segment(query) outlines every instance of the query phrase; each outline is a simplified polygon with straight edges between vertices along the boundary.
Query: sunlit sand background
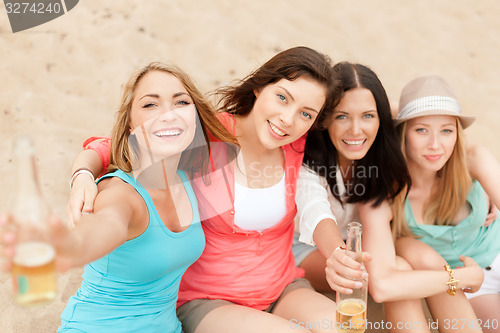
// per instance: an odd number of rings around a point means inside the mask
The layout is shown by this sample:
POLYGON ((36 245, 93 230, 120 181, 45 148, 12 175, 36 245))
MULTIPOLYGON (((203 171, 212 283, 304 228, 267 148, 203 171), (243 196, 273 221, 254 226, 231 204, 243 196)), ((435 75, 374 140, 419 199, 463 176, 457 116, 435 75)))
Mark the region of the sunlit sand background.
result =
MULTIPOLYGON (((416 76, 432 73, 440 74, 453 85, 466 114, 478 116, 476 123, 467 130, 469 140, 485 144, 500 160, 500 98, 500 3, 492 0, 477 1, 431 0, 410 1, 388 0, 313 0, 309 1, 273 0, 234 1, 223 0, 201 1, 190 0, 108 1, 84 0, 65 15, 45 24, 23 32, 12 34, 4 6, 0 3, 0 211, 8 211, 15 189, 15 171, 11 154, 12 137, 20 133, 30 134, 36 141, 42 189, 55 214, 65 219, 65 206, 68 195, 71 163, 86 137, 109 134, 120 96, 121 85, 136 68, 156 59, 177 64, 193 77, 202 91, 208 92, 221 85, 243 77, 279 51, 298 45, 306 45, 329 55, 334 62, 347 60, 368 65, 377 73, 384 84, 391 100, 397 101, 402 86, 416 76)), ((59 316, 69 298, 79 285, 82 269, 59 275, 59 296, 50 306, 25 310, 15 306, 11 299, 11 280, 7 274, 0 272, 0 332, 54 332, 60 324, 59 316)))

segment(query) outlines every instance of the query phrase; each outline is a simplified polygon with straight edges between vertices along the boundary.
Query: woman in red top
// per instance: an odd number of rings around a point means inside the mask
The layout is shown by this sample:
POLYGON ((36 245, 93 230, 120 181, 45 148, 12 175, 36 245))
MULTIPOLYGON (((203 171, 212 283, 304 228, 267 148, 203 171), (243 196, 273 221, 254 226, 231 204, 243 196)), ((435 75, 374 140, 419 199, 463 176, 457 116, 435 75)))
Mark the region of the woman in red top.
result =
MULTIPOLYGON (((203 181, 192 180, 198 198, 206 239, 205 253, 184 274, 179 293, 178 314, 185 332, 251 332, 290 331, 335 332, 335 305, 333 301, 314 291, 302 277, 304 272, 295 266, 291 248, 294 230, 296 180, 302 161, 306 133, 325 108, 333 108, 339 95, 339 82, 334 78, 328 58, 307 47, 297 47, 279 53, 236 85, 218 90, 221 97, 219 119, 238 139, 240 150, 234 161, 214 170, 209 186, 203 181)), ((92 188, 88 177, 76 177, 71 197, 80 211, 83 203, 90 205, 87 188, 92 188), (77 193, 85 193, 85 200, 77 193)), ((102 156, 106 155, 106 144, 100 143, 85 157, 79 156, 74 164, 74 169, 88 165, 96 174, 101 167, 96 167, 96 151, 102 156)), ((212 151, 213 155, 223 155, 212 151)))

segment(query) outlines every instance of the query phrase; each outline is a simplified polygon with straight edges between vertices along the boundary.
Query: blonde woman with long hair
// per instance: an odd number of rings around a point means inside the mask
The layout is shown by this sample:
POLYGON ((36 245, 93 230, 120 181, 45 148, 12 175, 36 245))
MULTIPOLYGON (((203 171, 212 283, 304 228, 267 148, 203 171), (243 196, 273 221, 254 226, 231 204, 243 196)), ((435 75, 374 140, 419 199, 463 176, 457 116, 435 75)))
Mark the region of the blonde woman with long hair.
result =
MULTIPOLYGON (((489 225, 484 224, 488 211, 488 196, 496 206, 500 205, 500 164, 485 147, 465 143, 463 130, 473 122, 475 118, 463 116, 455 96, 446 81, 438 76, 431 75, 418 78, 409 83, 402 92, 399 115, 397 121, 402 150, 406 158, 412 181, 412 186, 406 198, 400 197, 394 208, 395 216, 393 223, 394 236, 401 237, 397 243, 397 252, 403 257, 416 269, 434 269, 443 271, 443 263, 425 260, 425 251, 437 251, 446 261, 446 270, 455 275, 462 271, 454 269, 461 266, 462 255, 472 257, 484 271, 484 281, 479 290, 472 293, 468 289, 466 294, 479 319, 477 325, 481 324, 485 332, 500 332, 500 223, 499 219, 489 225)), ((449 283, 449 294, 462 293, 460 283, 449 283)))
MULTIPOLYGON (((394 201, 387 201, 376 207, 370 204, 360 205, 359 211, 364 230, 363 249, 372 255, 372 260, 365 264, 370 275, 369 282, 370 293, 376 302, 392 303, 397 302, 404 306, 390 306, 390 313, 386 313, 393 323, 405 322, 409 311, 421 319, 417 322, 409 323, 412 332, 429 332, 431 327, 425 318, 420 300, 425 298, 435 322, 439 327, 440 332, 456 332, 457 328, 453 323, 466 321, 468 325, 460 326, 460 332, 477 332, 481 331, 476 324, 477 318, 463 291, 476 292, 480 288, 483 278, 482 268, 470 257, 462 256, 456 261, 465 268, 454 270, 445 270, 446 261, 434 250, 422 243, 425 248, 412 252, 413 257, 407 256, 402 252, 395 252, 403 242, 395 242, 394 233, 399 237, 404 228, 399 224, 401 213, 397 208, 399 203, 408 195, 410 202, 414 195, 424 196, 430 193, 434 181, 439 181, 437 162, 446 159, 439 147, 430 153, 426 151, 416 159, 435 166, 435 170, 415 174, 415 166, 409 158, 423 152, 411 149, 412 154, 406 149, 406 156, 412 183, 408 190, 402 191, 394 201), (419 257, 423 261, 432 263, 432 267, 415 265, 415 257, 419 257)), ((453 106, 456 100, 440 81, 423 79, 410 84, 403 89, 400 105, 401 112, 399 122, 408 121, 407 130, 420 118, 410 119, 419 115, 439 114, 440 116, 445 112, 439 108, 446 108, 449 104, 440 104, 437 110, 432 102, 434 94, 447 97, 453 106)), ((465 118, 456 110, 452 108, 453 115, 448 117, 453 121, 444 128, 440 128, 438 132, 447 133, 449 139, 452 135, 447 132, 456 133, 456 118, 470 122, 469 118, 465 118)), ((426 131, 417 127, 413 131, 420 135, 426 131)), ((481 224, 486 220, 486 214, 483 214, 481 224)), ((449 146, 453 147, 455 141, 451 140, 449 146)), ((424 214, 421 206, 418 214, 424 214)), ((397 327, 393 327, 392 331, 400 331, 397 327)), ((431 147, 436 143, 430 142, 431 147)))

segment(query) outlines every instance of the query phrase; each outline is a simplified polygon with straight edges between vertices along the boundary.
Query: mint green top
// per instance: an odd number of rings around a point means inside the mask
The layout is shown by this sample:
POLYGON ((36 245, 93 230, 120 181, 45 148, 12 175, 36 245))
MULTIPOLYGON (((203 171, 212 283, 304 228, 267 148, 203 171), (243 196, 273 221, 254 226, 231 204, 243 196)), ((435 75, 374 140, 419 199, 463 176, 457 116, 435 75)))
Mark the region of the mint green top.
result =
POLYGON ((405 216, 408 224, 412 232, 416 235, 422 237, 418 239, 433 247, 447 261, 452 268, 463 265, 459 259, 459 255, 463 255, 471 257, 483 268, 491 264, 500 251, 500 217, 487 227, 483 227, 488 211, 488 203, 484 191, 479 182, 475 181, 466 199, 471 207, 471 212, 465 219, 461 221, 455 226, 444 226, 419 224, 416 222, 408 198, 405 203, 405 216))

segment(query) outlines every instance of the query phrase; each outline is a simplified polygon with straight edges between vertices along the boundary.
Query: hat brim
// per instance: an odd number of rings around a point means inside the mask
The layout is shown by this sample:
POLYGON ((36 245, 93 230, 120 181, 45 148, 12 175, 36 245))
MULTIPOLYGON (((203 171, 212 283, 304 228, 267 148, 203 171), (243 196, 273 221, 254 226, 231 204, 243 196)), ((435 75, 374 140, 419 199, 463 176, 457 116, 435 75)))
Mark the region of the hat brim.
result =
POLYGON ((451 111, 449 112, 441 110, 427 110, 424 114, 420 113, 410 116, 402 118, 395 118, 394 120, 395 126, 397 126, 406 121, 412 119, 425 116, 434 115, 448 115, 458 117, 461 122, 462 126, 464 129, 468 127, 476 120, 476 116, 469 116, 457 115, 457 113, 451 111))

